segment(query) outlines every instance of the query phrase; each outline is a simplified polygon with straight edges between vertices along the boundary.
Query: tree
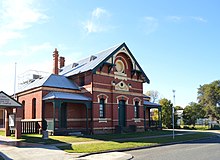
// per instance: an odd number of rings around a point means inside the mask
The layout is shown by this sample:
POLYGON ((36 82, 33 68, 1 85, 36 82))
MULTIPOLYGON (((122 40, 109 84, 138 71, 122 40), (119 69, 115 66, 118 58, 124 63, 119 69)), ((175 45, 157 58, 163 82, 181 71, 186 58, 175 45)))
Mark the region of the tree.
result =
POLYGON ((184 124, 189 125, 191 125, 195 126, 196 120, 199 118, 204 118, 205 114, 205 113, 204 109, 202 105, 194 102, 192 102, 184 108, 183 114, 183 118, 184 124))
POLYGON ((153 109, 152 112, 153 112, 152 119, 154 121, 158 121, 159 120, 158 113, 158 109, 153 109))
POLYGON ((198 89, 198 102, 205 107, 204 108, 204 109, 206 113, 206 117, 208 117, 212 119, 213 120, 219 120, 220 118, 220 107, 219 109, 220 103, 220 80, 216 80, 209 84, 200 85, 200 87, 198 89))
POLYGON ((159 92, 155 90, 149 90, 151 91, 147 91, 146 94, 147 96, 151 97, 151 101, 154 103, 155 102, 159 99, 159 92))
POLYGON ((180 106, 175 106, 175 110, 182 110, 184 109, 180 106))
POLYGON ((164 98, 160 100, 159 103, 162 107, 162 121, 163 125, 164 125, 168 128, 172 128, 172 107, 173 105, 170 100, 169 100, 165 98, 164 98))

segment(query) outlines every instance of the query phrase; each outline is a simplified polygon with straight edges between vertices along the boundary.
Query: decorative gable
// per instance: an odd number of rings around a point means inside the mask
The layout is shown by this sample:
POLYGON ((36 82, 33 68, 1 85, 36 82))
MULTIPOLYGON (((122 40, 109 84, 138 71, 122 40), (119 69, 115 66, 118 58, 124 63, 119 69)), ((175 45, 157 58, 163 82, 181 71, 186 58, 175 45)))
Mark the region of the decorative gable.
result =
POLYGON ((129 87, 128 86, 124 81, 120 81, 119 83, 115 85, 115 90, 125 91, 129 91, 129 87))

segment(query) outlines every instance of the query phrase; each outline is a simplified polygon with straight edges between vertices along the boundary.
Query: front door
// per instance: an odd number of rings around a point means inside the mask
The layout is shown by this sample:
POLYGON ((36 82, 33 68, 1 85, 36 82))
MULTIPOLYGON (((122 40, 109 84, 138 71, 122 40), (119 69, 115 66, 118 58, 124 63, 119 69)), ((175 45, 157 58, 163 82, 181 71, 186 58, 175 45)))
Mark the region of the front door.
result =
POLYGON ((126 126, 126 107, 125 100, 121 100, 119 101, 118 110, 118 114, 119 126, 124 127, 126 126))
POLYGON ((67 128, 67 107, 66 103, 62 103, 61 108, 61 128, 67 128))

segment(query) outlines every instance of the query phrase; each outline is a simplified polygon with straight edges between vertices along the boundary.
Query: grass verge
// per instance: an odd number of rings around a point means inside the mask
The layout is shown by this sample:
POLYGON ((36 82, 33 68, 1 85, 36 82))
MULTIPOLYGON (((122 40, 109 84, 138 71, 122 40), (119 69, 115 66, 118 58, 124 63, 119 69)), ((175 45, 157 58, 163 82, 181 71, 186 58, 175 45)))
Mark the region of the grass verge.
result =
MULTIPOLYGON (((73 152, 78 153, 88 153, 106 151, 122 149, 133 148, 139 147, 150 146, 167 143, 184 141, 197 139, 209 137, 213 135, 214 134, 202 132, 194 132, 190 134, 180 135, 176 136, 174 140, 173 141, 172 136, 168 137, 153 138, 149 138, 149 136, 165 135, 172 135, 172 131, 162 130, 164 131, 150 131, 139 133, 114 134, 96 135, 89 136, 85 137, 73 136, 49 136, 49 139, 45 140, 46 139, 42 139, 42 135, 36 134, 23 134, 22 137, 21 141, 26 142, 32 143, 49 144, 55 144, 60 143, 59 148, 66 151, 66 152, 73 153, 73 152), (78 142, 85 142, 83 143, 76 143, 78 142)), ((175 131, 176 135, 177 133, 179 134, 183 132, 181 131, 175 131)), ((0 134, 4 135, 4 132, 0 132, 0 134)))
POLYGON ((161 144, 169 143, 174 142, 178 142, 190 140, 194 140, 209 137, 213 135, 214 134, 206 133, 196 133, 194 134, 190 134, 178 136, 176 136, 174 140, 170 137, 152 138, 142 138, 130 141, 125 141, 127 140, 121 141, 121 140, 117 142, 118 141, 107 141, 100 143, 79 144, 74 144, 71 146, 64 146, 60 148, 66 151, 66 152, 73 153, 73 152, 80 153, 89 153, 107 151, 119 149, 124 149, 142 147, 147 146, 151 146, 161 144))

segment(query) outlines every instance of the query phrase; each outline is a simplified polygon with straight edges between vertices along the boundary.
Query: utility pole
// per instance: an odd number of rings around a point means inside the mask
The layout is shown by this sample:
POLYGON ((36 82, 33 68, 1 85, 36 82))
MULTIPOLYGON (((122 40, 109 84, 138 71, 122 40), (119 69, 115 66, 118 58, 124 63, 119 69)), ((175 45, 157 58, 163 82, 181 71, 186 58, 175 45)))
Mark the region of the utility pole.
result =
POLYGON ((14 98, 16 101, 16 75, 17 77, 16 72, 16 67, 17 63, 15 61, 15 66, 14 79, 14 98))
POLYGON ((171 90, 173 91, 173 102, 172 113, 172 117, 173 131, 173 140, 175 138, 174 127, 174 114, 175 100, 175 90, 171 90))

